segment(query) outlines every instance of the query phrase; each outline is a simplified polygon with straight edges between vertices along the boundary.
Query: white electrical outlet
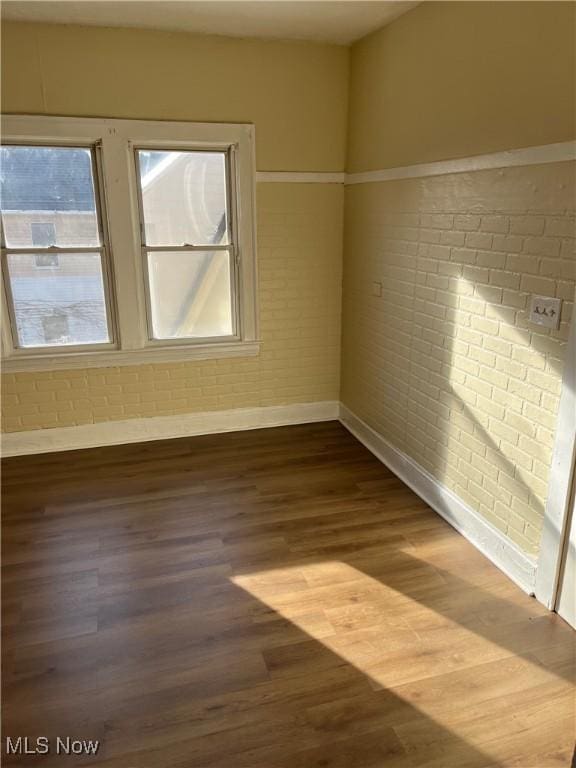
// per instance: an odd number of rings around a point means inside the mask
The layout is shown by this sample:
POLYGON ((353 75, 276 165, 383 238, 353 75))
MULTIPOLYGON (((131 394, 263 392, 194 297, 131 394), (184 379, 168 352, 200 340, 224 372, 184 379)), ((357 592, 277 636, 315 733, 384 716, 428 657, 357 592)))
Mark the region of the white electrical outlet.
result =
POLYGON ((556 298, 534 295, 531 300, 530 313, 530 322, 553 329, 557 329, 559 325, 561 309, 561 300, 556 298))
POLYGON ((382 293, 382 283, 380 282, 376 282, 376 281, 372 283, 372 295, 377 297, 381 297, 382 293))

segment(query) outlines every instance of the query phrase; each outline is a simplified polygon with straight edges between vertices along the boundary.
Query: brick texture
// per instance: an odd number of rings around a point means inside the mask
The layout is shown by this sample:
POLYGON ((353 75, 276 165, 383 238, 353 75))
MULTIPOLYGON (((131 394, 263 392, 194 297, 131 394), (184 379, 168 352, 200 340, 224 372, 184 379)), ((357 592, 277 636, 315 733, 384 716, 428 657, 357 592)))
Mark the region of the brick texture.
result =
POLYGON ((339 388, 342 230, 343 190, 337 185, 258 184, 258 243, 260 320, 262 347, 259 357, 64 371, 5 374, 2 378, 3 431, 17 431, 69 426, 104 421, 195 412, 337 399, 339 388))
POLYGON ((347 189, 344 287, 342 400, 348 407, 529 553, 538 551, 568 331, 573 304, 576 275, 573 163, 562 164, 363 185, 347 189), (563 301, 560 330, 548 330, 528 322, 528 306, 532 293, 560 297, 563 301), (382 297, 372 295, 374 281, 382 282, 382 297))

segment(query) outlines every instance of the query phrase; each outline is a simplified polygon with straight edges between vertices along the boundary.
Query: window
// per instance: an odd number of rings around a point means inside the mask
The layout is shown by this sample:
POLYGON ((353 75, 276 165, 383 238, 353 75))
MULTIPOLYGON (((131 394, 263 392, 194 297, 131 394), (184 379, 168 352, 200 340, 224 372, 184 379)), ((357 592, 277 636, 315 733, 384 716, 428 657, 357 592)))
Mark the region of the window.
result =
POLYGON ((235 321, 233 309, 234 285, 234 247, 228 211, 228 155, 224 152, 176 151, 136 149, 136 157, 139 180, 140 224, 149 308, 150 336, 156 339, 229 337, 235 335, 235 321))
POLYGON ((31 231, 32 245, 42 247, 51 247, 55 246, 56 240, 56 231, 54 222, 31 222, 31 231))
POLYGON ((59 258, 57 253, 36 253, 35 256, 35 266, 40 268, 44 267, 51 268, 59 266, 59 258))
POLYGON ((3 357, 5 370, 77 367, 258 354, 254 225, 253 131, 250 125, 199 124, 13 116, 2 118, 4 144, 0 151, 3 305, 3 357))
POLYGON ((0 150, 1 170, 2 227, 4 242, 4 271, 6 283, 6 298, 12 329, 14 348, 21 349, 109 344, 111 340, 110 323, 105 285, 105 264, 106 256, 100 224, 94 178, 94 150, 90 147, 74 147, 19 145, 5 145, 0 150), (56 273, 45 268, 57 265, 61 268, 56 273), (52 218, 49 223, 38 218, 52 218))

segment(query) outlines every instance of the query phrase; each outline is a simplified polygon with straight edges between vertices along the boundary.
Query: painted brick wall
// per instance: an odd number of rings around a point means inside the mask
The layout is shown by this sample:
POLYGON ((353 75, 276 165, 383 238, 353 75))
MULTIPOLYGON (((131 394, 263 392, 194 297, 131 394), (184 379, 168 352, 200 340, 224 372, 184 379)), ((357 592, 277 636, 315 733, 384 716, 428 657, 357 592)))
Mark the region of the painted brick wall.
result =
POLYGON ((345 232, 342 401, 398 449, 407 454, 529 553, 537 551, 540 536, 576 274, 574 207, 574 163, 566 163, 360 185, 347 188, 345 232), (529 324, 527 311, 530 295, 535 293, 563 298, 562 322, 557 332, 529 324), (373 281, 382 282, 382 297, 373 296, 373 281))
POLYGON ((339 386, 343 191, 340 185, 259 184, 257 197, 260 318, 262 349, 258 358, 240 358, 115 368, 5 374, 2 378, 3 431, 18 431, 160 415, 338 399, 339 386))

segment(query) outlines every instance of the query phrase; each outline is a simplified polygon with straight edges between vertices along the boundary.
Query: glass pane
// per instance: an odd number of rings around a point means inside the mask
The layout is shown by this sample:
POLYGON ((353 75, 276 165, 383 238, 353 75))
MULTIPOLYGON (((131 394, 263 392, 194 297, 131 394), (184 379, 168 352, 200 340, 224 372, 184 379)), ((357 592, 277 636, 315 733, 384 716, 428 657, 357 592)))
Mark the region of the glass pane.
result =
POLYGON ((193 251, 181 252, 151 252, 147 253, 152 317, 153 335, 156 339, 229 336, 233 334, 231 289, 230 282, 230 260, 228 251, 211 252, 193 251))
POLYGON ((228 243, 227 207, 226 202, 226 156, 224 152, 164 151, 138 150, 146 244, 154 246, 211 245, 228 243))
POLYGON ((64 247, 87 247, 100 245, 92 170, 91 150, 84 148, 25 146, 5 146, 0 149, 0 199, 5 237, 7 246, 16 248, 57 246, 64 247))
POLYGON ((56 260, 46 261, 44 257, 53 254, 8 254, 7 259, 19 344, 23 347, 106 343, 110 341, 108 329, 100 253, 60 254, 56 260))

